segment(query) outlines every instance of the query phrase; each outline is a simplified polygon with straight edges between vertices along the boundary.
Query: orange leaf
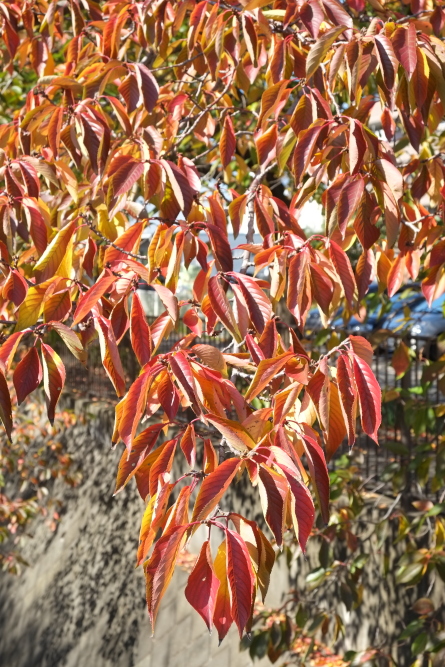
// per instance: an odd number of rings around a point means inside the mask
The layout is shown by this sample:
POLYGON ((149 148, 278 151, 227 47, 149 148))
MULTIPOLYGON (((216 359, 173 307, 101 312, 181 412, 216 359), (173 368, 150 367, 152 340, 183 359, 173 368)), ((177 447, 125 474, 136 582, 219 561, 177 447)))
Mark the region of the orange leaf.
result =
POLYGON ((222 164, 225 169, 231 161, 235 153, 236 147, 236 140, 232 120, 230 115, 228 112, 225 116, 224 121, 223 128, 221 133, 219 149, 220 149, 220 156, 222 164))
POLYGON ((192 469, 194 467, 196 459, 196 439, 194 426, 189 423, 182 437, 180 442, 180 446, 189 465, 192 469))
POLYGON ((225 492, 238 471, 241 464, 241 460, 237 458, 231 458, 224 461, 210 474, 203 481, 196 500, 192 518, 192 522, 206 519, 219 502, 225 492))
POLYGON ((219 547, 214 563, 214 570, 219 582, 215 603, 215 608, 213 616, 213 622, 217 630, 219 642, 221 643, 231 626, 233 622, 231 610, 231 604, 230 593, 227 576, 227 545, 225 539, 219 547))
POLYGON ((95 327, 99 335, 99 340, 101 353, 102 363, 106 372, 114 386, 117 396, 120 397, 125 394, 125 382, 124 373, 117 345, 112 327, 110 321, 100 315, 94 319, 95 327))
POLYGON ((254 377, 245 395, 245 400, 250 401, 261 393, 261 392, 276 376, 283 368, 290 359, 295 356, 293 352, 288 352, 271 359, 260 360, 254 377))
POLYGON ((253 448, 255 444, 251 437, 243 426, 237 422, 216 415, 206 414, 206 419, 217 428, 227 441, 228 444, 234 449, 244 453, 253 448))
POLYGON ((73 325, 78 324, 90 311, 97 303, 100 298, 102 298, 116 280, 117 278, 107 269, 106 269, 96 283, 79 298, 73 320, 73 325))
POLYGON ((148 363, 151 357, 151 351, 152 345, 150 329, 138 294, 134 291, 132 298, 132 303, 130 319, 130 332, 131 344, 140 365, 143 366, 148 363))

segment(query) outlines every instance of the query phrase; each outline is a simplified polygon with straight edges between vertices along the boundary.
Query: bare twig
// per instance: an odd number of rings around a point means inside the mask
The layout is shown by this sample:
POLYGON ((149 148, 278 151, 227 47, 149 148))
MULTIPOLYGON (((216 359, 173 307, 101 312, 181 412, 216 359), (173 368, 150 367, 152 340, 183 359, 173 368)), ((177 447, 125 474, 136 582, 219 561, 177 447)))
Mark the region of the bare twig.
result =
MULTIPOLYGON (((274 168, 277 164, 273 163, 258 173, 253 180, 247 192, 248 196, 246 204, 247 204, 248 216, 248 227, 246 235, 246 243, 252 243, 254 239, 254 201, 257 189, 262 179, 266 173, 274 168)), ((246 273, 249 265, 250 255, 250 250, 245 250, 243 254, 243 262, 239 273, 246 273)))

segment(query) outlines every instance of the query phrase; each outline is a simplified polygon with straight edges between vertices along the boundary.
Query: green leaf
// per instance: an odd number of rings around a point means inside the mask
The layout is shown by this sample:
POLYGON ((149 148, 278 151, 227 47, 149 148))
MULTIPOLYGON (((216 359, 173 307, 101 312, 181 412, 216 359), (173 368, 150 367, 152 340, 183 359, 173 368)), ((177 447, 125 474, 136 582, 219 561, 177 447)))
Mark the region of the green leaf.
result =
POLYGON ((413 655, 417 655, 424 652, 428 642, 428 636, 426 632, 423 632, 417 636, 413 642, 411 649, 413 655))

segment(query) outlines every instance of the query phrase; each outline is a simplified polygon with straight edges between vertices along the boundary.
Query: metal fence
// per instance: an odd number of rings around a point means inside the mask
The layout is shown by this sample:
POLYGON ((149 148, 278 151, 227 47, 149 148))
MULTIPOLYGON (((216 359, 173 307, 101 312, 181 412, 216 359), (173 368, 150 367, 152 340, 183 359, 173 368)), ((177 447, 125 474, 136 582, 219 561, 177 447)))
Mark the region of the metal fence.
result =
MULTIPOLYGON (((397 488, 402 475, 411 487, 419 479, 424 482, 424 488, 441 497, 440 481, 445 478, 445 361, 440 360, 441 348, 438 340, 410 336, 406 338, 390 335, 379 334, 373 341, 375 352, 373 359, 373 369, 383 393, 382 418, 378 446, 364 433, 358 430, 353 458, 368 486, 375 490, 397 488), (394 352, 402 342, 410 357, 410 365, 402 377, 398 377, 393 366, 394 352)), ((116 394, 101 363, 99 347, 94 343, 90 348, 87 368, 83 366, 63 347, 58 348, 67 371, 66 386, 75 394, 95 400, 109 400, 116 403, 116 394)), ((128 387, 138 374, 139 368, 126 335, 119 346, 120 353, 128 387)), ((197 340, 223 349, 231 342, 226 333, 211 337, 204 334, 197 340)), ((163 353, 169 351, 181 339, 185 332, 174 331, 160 346, 158 352, 163 353)), ((350 453, 345 442, 331 463, 331 468, 335 468, 339 455, 350 453)))

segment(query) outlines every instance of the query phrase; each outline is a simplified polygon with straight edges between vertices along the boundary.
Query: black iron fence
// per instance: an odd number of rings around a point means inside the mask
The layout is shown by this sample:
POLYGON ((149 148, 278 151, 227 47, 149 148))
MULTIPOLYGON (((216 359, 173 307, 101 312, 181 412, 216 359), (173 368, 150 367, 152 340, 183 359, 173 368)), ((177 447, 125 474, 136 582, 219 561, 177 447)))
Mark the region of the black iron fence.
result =
MULTIPOLYGON (((442 500, 442 481, 445 476, 445 364, 440 358, 442 352, 439 340, 411 336, 403 338, 393 334, 381 332, 372 340, 374 348, 373 369, 381 388, 383 396, 382 417, 378 446, 363 432, 358 431, 353 457, 369 487, 377 491, 381 488, 398 490, 403 483, 411 486, 419 480, 429 491, 442 500), (403 357, 407 366, 403 370, 403 357), (404 355, 399 354, 401 345, 404 355), (397 374, 397 370, 406 372, 397 374)), ((72 356, 64 346, 59 348, 67 373, 66 385, 69 390, 82 397, 116 402, 116 396, 112 385, 101 363, 99 346, 94 344, 90 346, 88 364, 85 368, 72 356)), ((118 347, 126 375, 127 387, 136 378, 139 368, 126 336, 118 347)), ((203 334, 199 341, 224 349, 230 342, 228 335, 223 333, 216 337, 203 334)), ((167 352, 182 338, 185 332, 175 331, 160 345, 159 352, 167 352)), ((334 469, 340 455, 349 453, 345 443, 331 464, 334 469)))

